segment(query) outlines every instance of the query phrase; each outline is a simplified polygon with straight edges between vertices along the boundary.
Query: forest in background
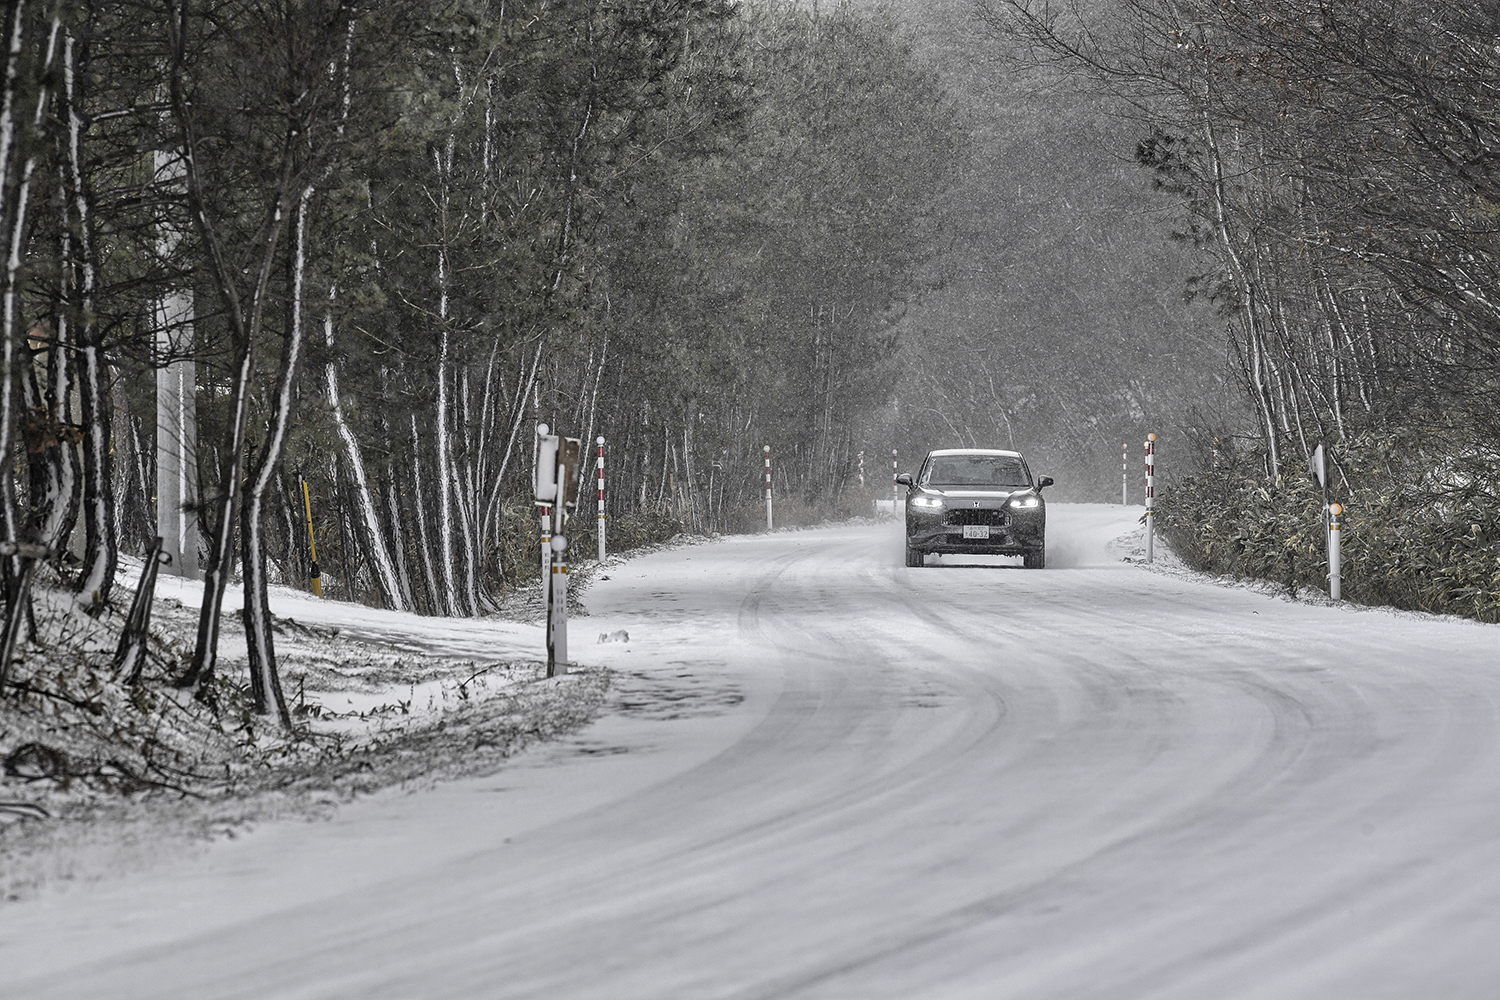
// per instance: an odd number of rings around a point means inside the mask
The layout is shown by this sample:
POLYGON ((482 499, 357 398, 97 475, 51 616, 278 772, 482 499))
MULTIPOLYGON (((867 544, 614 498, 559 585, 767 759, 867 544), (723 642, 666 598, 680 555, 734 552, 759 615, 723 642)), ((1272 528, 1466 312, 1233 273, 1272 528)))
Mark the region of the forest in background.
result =
MULTIPOLYGON (((484 615, 534 570, 536 515, 529 496, 534 424, 609 443, 608 525, 619 543, 759 524, 762 445, 771 445, 780 520, 860 513, 889 490, 885 458, 952 444, 1017 446, 1058 483, 1058 499, 1117 499, 1118 445, 1161 434, 1164 469, 1202 474, 1163 493, 1162 523, 1190 563, 1314 583, 1316 537, 1291 524, 1288 487, 1314 445, 1328 443, 1339 488, 1373 519, 1348 522, 1379 599, 1438 609, 1495 604, 1492 234, 1489 14, 1476 3, 1419 19, 1399 0, 1347 10, 1312 2, 856 2, 356 0, 9 1, 0 121, 0 230, 5 239, 0 503, 6 537, 58 552, 48 567, 97 616, 123 610, 112 590, 119 553, 143 554, 156 530, 155 371, 181 356, 196 365, 198 503, 206 597, 193 656, 157 670, 200 693, 213 686, 221 601, 238 574, 256 709, 285 715, 265 594, 270 581, 305 582, 311 565, 301 495, 305 481, 329 595, 431 614, 484 615), (1414 584, 1416 569, 1463 550, 1436 597, 1414 584), (163 337, 172 302, 187 299, 192 320, 163 337), (1375 544, 1375 511, 1400 535, 1375 544)), ((8 558, 7 609, 23 607, 18 558, 8 558)))
POLYGON ((887 17, 720 0, 548 0, 544 2, 23 2, 8 3, 0 144, 8 259, 4 304, 3 506, 6 535, 62 553, 79 537, 81 567, 55 564, 96 614, 111 610, 118 553, 143 553, 155 529, 154 372, 180 355, 196 364, 199 503, 205 596, 196 649, 175 682, 202 691, 213 684, 221 605, 232 574, 242 578, 255 708, 285 716, 265 595, 272 579, 305 580, 309 561, 300 500, 307 481, 331 595, 436 614, 481 615, 534 566, 536 518, 529 494, 534 424, 610 441, 610 520, 621 535, 733 528, 759 493, 761 446, 773 447, 777 490, 790 504, 831 505, 857 473, 855 426, 888 401, 897 373, 895 319, 936 277, 942 205, 965 143, 954 107, 887 17), (193 312, 163 339, 167 301, 187 295, 193 312))
POLYGON ((1040 57, 1031 40, 986 24, 972 0, 867 0, 860 8, 896 15, 919 56, 938 72, 960 115, 969 144, 945 211, 942 283, 912 305, 899 322, 901 378, 871 437, 889 433, 913 462, 931 446, 1019 447, 1037 470, 1058 479, 1049 496, 1072 501, 1116 501, 1121 495, 1121 444, 1128 444, 1131 499, 1142 500, 1142 441, 1152 431, 1161 439, 1159 462, 1196 464, 1203 441, 1254 429, 1230 370, 1225 321, 1210 302, 1189 293, 1188 278, 1213 266, 1200 249, 1172 235, 1180 207, 1133 158, 1141 132, 1127 102, 1068 66, 1040 57))
POLYGON ((1208 460, 1162 492, 1161 521, 1179 554, 1198 567, 1322 589, 1326 504, 1344 505, 1347 594, 1359 600, 1498 620, 1500 611, 1500 300, 1496 299, 1500 121, 1496 102, 1500 8, 1477 0, 1432 5, 1390 0, 1353 4, 1308 0, 980 0, 982 16, 996 34, 1028 47, 1039 61, 1123 103, 1138 131, 1134 157, 1177 204, 1179 239, 1199 251, 1206 266, 1189 277, 1189 290, 1213 305, 1227 329, 1232 371, 1254 422, 1251 435, 1216 432, 1196 450, 1208 460), (1326 487, 1314 482, 1308 461, 1321 446, 1330 461, 1326 487))

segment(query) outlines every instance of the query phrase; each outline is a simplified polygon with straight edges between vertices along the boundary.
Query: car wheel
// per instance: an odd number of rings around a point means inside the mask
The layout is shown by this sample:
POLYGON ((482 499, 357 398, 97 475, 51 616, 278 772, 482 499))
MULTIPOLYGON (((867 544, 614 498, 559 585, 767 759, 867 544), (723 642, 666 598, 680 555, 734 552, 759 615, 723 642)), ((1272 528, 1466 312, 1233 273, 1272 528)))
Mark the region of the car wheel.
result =
POLYGON ((1023 564, 1025 568, 1032 569, 1041 569, 1045 567, 1045 549, 1037 549, 1023 554, 1023 564))
POLYGON ((920 567, 924 566, 925 560, 925 554, 921 549, 908 545, 906 548, 906 567, 920 567))

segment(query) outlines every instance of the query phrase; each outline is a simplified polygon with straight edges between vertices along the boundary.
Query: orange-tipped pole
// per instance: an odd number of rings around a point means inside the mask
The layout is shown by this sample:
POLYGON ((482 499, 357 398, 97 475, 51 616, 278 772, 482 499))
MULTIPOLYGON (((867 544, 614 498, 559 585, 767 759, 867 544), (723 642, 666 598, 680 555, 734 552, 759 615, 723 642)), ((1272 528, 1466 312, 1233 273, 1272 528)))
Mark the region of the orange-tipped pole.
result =
POLYGON ((302 477, 302 486, 311 559, 310 579, 311 591, 315 596, 322 597, 322 590, 320 572, 316 551, 310 502, 310 493, 306 479, 302 477))

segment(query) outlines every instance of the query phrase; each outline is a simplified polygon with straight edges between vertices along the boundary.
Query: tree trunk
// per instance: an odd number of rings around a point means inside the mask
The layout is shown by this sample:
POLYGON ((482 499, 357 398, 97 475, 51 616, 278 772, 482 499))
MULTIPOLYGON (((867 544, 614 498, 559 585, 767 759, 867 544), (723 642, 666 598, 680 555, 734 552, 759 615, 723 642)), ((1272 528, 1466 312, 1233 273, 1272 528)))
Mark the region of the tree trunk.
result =
MULTIPOLYGON (((345 416, 340 395, 334 350, 334 325, 331 309, 324 312, 324 339, 329 359, 323 368, 330 412, 344 449, 344 456, 353 478, 366 542, 373 560, 378 581, 388 607, 402 612, 411 608, 411 594, 399 576, 384 537, 366 472, 362 448, 345 416)), ((335 294, 330 290, 330 302, 335 294)))
POLYGON ((291 729, 291 721, 279 680, 268 600, 268 585, 264 519, 265 498, 279 468, 291 423, 296 378, 301 358, 305 326, 302 302, 306 263, 306 221, 315 187, 309 185, 302 190, 297 202, 292 234, 290 313, 274 395, 269 429, 243 494, 241 553, 244 582, 242 617, 246 638, 254 712, 264 715, 274 711, 284 728, 291 729))
MULTIPOLYGON (((25 0, 11 0, 7 7, 5 28, 8 41, 4 56, 3 93, 0 97, 0 232, 13 231, 19 226, 24 229, 25 208, 18 207, 17 193, 12 185, 12 158, 17 147, 18 129, 15 112, 19 63, 24 47, 25 0)), ((8 285, 4 297, 6 312, 0 323, 0 469, 9 470, 12 466, 12 446, 16 436, 17 419, 17 386, 15 376, 19 344, 12 298, 8 285)), ((8 472, 0 477, 0 529, 7 540, 20 540, 20 529, 13 477, 8 472)), ((1 674, 9 664, 0 664, 1 674)))
POLYGON ((1248 374, 1261 417, 1265 436, 1269 479, 1279 478, 1281 463, 1275 423, 1274 408, 1266 386, 1264 371, 1265 353, 1260 321, 1258 288, 1230 232, 1228 201, 1222 158, 1215 131, 1208 116, 1203 114, 1203 131, 1210 157, 1215 231, 1223 246, 1244 300, 1243 309, 1251 358, 1248 374))
POLYGON ((107 363, 103 356, 103 334, 94 315, 98 271, 93 233, 93 213, 83 177, 81 146, 84 125, 76 103, 76 39, 69 32, 64 40, 65 93, 68 130, 68 166, 77 231, 78 251, 73 282, 76 289, 80 416, 83 427, 83 512, 85 528, 85 555, 76 590, 90 597, 92 612, 97 614, 110 600, 118 558, 117 524, 113 516, 112 437, 113 402, 110 396, 107 363))
POLYGON ((443 616, 446 612, 445 599, 438 585, 438 581, 432 559, 432 551, 427 522, 422 480, 420 446, 416 417, 413 413, 411 420, 412 444, 412 505, 417 522, 419 554, 431 605, 431 614, 443 616))
MULTIPOLYGON (((24 29, 22 4, 15 5, 11 51, 8 57, 3 110, 0 110, 0 167, 7 168, 0 178, 6 188, 0 214, 8 226, 3 291, 0 295, 0 335, 3 339, 3 383, 4 401, 0 408, 0 435, 4 435, 4 450, 0 452, 7 473, 0 475, 6 537, 19 541, 25 528, 21 524, 14 494, 13 478, 9 472, 9 451, 15 431, 17 385, 14 374, 23 334, 19 306, 21 272, 28 231, 29 193, 38 158, 34 152, 26 157, 15 176, 12 194, 10 168, 11 144, 16 137, 13 110, 16 63, 20 56, 24 29)), ((30 125, 34 149, 39 145, 51 101, 50 71, 55 59, 60 32, 60 18, 53 12, 30 125)))
POLYGON ((400 592, 407 597, 408 609, 415 610, 418 606, 416 593, 413 589, 407 564, 409 551, 403 526, 403 514, 400 509, 397 486, 393 479, 387 483, 385 492, 390 519, 391 533, 394 549, 394 562, 398 577, 400 592))
POLYGON ((442 582, 441 605, 444 614, 456 617, 469 612, 462 606, 455 568, 454 537, 456 533, 453 521, 451 451, 448 420, 449 399, 448 393, 451 341, 448 319, 449 304, 447 242, 447 172, 442 153, 434 149, 433 155, 442 190, 439 199, 441 237, 438 249, 436 280, 439 294, 438 321, 437 393, 434 416, 434 428, 436 436, 436 463, 434 485, 437 492, 437 526, 442 582))

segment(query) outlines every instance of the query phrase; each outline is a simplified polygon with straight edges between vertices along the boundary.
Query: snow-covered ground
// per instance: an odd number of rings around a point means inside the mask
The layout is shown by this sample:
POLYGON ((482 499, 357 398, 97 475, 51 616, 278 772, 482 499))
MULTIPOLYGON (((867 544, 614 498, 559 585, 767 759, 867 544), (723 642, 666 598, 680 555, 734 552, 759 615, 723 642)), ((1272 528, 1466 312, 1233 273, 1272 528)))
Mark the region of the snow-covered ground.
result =
MULTIPOLYGON (((0 993, 9 998, 773 998, 1482 998, 1500 994, 1500 630, 1468 622, 1292 600, 1127 562, 1137 508, 1053 505, 1047 572, 949 557, 926 569, 905 569, 895 525, 785 532, 655 553, 609 568, 586 595, 592 616, 573 621, 574 657, 617 672, 607 713, 578 735, 525 752, 493 776, 356 800, 327 822, 273 824, 127 876, 0 907, 0 993), (629 643, 591 641, 623 628, 629 643)), ((307 603, 277 614, 351 616, 321 623, 457 657, 512 641, 488 628, 307 603)))

